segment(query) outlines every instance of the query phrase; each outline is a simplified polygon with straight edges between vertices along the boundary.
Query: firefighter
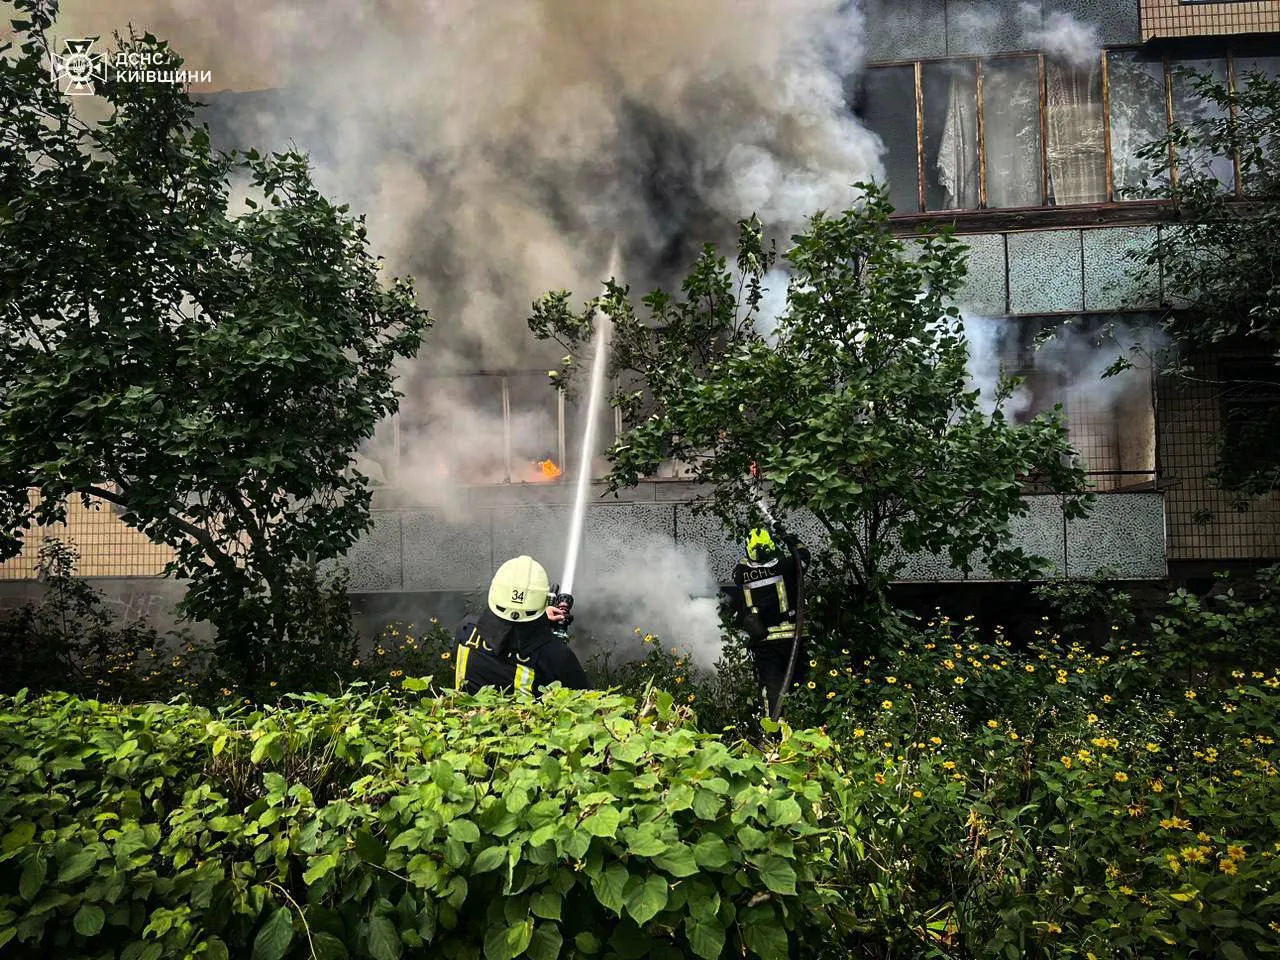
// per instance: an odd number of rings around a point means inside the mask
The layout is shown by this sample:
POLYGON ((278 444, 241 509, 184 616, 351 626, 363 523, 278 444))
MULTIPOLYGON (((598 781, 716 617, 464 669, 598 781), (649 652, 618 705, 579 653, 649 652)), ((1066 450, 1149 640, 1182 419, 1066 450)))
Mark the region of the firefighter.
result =
POLYGON ((590 684, 578 660, 567 644, 565 630, 571 621, 572 597, 552 589, 545 568, 526 554, 502 563, 489 586, 487 609, 479 615, 464 619, 455 637, 455 688, 471 694, 488 685, 507 691, 522 690, 536 694, 547 685, 557 681, 569 689, 587 689, 590 684))
POLYGON ((733 570, 738 624, 748 637, 748 649, 771 717, 775 714, 794 652, 795 664, 791 683, 802 682, 806 675, 808 663, 803 638, 796 635, 800 581, 811 560, 810 550, 779 527, 777 541, 772 531, 764 528, 752 529, 745 543, 746 553, 733 570))

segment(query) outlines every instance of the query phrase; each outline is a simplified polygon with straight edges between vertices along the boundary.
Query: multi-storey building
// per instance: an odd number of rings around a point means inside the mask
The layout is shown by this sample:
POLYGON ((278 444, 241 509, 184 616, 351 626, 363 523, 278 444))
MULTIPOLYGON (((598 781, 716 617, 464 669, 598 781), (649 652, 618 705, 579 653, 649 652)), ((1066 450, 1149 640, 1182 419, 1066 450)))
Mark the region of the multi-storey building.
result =
MULTIPOLYGON (((1280 0, 1211 3, 1179 0, 867 0, 867 63, 856 82, 851 109, 883 140, 889 189, 903 236, 930 225, 950 224, 970 247, 970 274, 960 302, 992 335, 991 355, 1028 376, 1019 407, 1026 416, 1060 402, 1101 497, 1089 519, 1065 520, 1056 497, 1034 495, 1015 535, 1067 577, 1087 576, 1105 567, 1126 579, 1186 578, 1226 566, 1280 559, 1280 495, 1273 493, 1242 510, 1209 480, 1217 437, 1231 405, 1280 403, 1280 387, 1227 396, 1214 383, 1228 378, 1277 382, 1276 365, 1241 346, 1191 357, 1200 379, 1166 379, 1139 364, 1122 388, 1099 387, 1097 355, 1065 350, 1054 362, 1040 362, 1029 348, 1038 329, 1066 323, 1084 332, 1114 323, 1146 338, 1169 308, 1159 290, 1143 297, 1128 283, 1126 254, 1159 236, 1168 206, 1158 198, 1134 198, 1147 170, 1137 151, 1178 120, 1199 117, 1208 109, 1179 70, 1184 65, 1235 83, 1249 69, 1280 76, 1280 0)), ((491 371, 414 380, 396 421, 387 423, 362 465, 377 483, 375 528, 348 557, 357 593, 455 595, 476 589, 503 558, 533 548, 553 566, 559 562, 575 473, 579 411, 546 388, 545 369, 491 371), (448 430, 466 437, 460 446, 432 433, 444 409, 484 411, 471 425, 452 417, 448 430)), ((592 505, 588 518, 584 577, 616 570, 638 542, 687 544, 708 551, 714 576, 726 577, 736 554, 721 532, 687 506, 694 492, 677 463, 635 488, 592 505)), ((166 556, 110 513, 73 510, 69 532, 84 552, 84 575, 120 578, 118 593, 148 594, 166 556)), ((941 559, 914 558, 905 576, 918 582, 960 579, 941 559)), ((33 576, 34 538, 28 553, 0 568, 10 581, 33 576)), ((1229 163, 1214 170, 1228 191, 1239 192, 1237 171, 1229 163)), ((623 424, 606 424, 601 447, 623 424)))

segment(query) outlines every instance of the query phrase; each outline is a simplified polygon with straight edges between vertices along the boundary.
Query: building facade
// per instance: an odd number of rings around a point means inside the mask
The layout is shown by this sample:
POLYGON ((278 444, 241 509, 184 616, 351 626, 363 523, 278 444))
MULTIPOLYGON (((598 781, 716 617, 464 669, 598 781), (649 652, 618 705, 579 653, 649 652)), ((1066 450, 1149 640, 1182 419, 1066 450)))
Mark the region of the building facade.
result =
MULTIPOLYGON (((1138 151, 1177 120, 1203 117, 1207 108, 1178 68, 1186 66, 1236 84, 1251 69, 1280 77, 1280 0, 1206 3, 1181 0, 867 0, 867 63, 851 92, 851 108, 884 142, 888 186, 902 236, 949 224, 970 248, 970 274, 959 305, 990 337, 990 358, 1026 378, 1019 409, 1026 417, 1060 402, 1100 497, 1090 518, 1067 521, 1055 497, 1033 495, 1014 533, 1025 546, 1050 559, 1058 576, 1084 577, 1106 568, 1125 580, 1175 578, 1230 564, 1251 564, 1280 559, 1280 497, 1275 493, 1242 509, 1209 480, 1228 403, 1214 385, 1224 371, 1254 361, 1248 349, 1193 356, 1197 381, 1161 377, 1140 361, 1116 389, 1099 387, 1099 330, 1155 350, 1160 320, 1172 307, 1159 288, 1142 294, 1129 284, 1127 254, 1159 238, 1165 206, 1158 197, 1138 196, 1150 166, 1138 151), (1050 326, 1068 329, 1078 345, 1045 362, 1032 350, 1037 334, 1050 326)), ((419 380, 411 389, 398 420, 386 423, 360 465, 376 482, 374 530, 347 557, 358 593, 457 595, 476 590, 505 558, 529 550, 558 565, 570 510, 580 412, 546 388, 545 370, 511 370, 419 380), (462 408, 487 412, 470 424, 450 420, 447 430, 466 434, 463 449, 431 435, 435 425, 462 408)), ((595 500, 588 513, 582 565, 594 574, 624 565, 637 543, 676 543, 707 554, 718 578, 726 578, 737 552, 715 525, 689 508, 695 491, 678 463, 615 498, 595 500)), ((24 555, 0 567, 0 579, 30 580, 40 533, 70 536, 82 550, 84 575, 118 579, 118 590, 144 591, 168 558, 106 508, 88 511, 75 505, 66 529, 35 532, 24 555)), ((938 558, 916 557, 905 578, 926 582, 967 579, 938 558)), ((1228 192, 1240 192, 1238 171, 1228 164, 1212 169, 1228 192)), ((599 450, 625 425, 615 421, 602 427, 599 450)), ((1276 402, 1274 392, 1246 402, 1276 402)))

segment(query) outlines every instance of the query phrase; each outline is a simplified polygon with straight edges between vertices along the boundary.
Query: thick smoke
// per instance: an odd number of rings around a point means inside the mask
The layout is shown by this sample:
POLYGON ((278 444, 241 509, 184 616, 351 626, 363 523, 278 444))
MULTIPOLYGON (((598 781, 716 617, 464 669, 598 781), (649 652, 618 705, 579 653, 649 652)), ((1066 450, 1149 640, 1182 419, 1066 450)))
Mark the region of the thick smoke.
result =
POLYGON ((1020 6, 1019 16, 1023 29, 1024 39, 1029 49, 1037 49, 1052 57, 1063 60, 1077 67, 1085 67, 1097 63, 1102 45, 1096 25, 1082 23, 1068 13, 1046 7, 1042 12, 1040 4, 1024 2, 1020 6))
MULTIPOLYGON (((557 433, 557 414, 552 391, 511 403, 512 463, 500 462, 505 418, 495 387, 478 397, 459 379, 442 384, 425 376, 485 369, 547 370, 559 355, 532 340, 524 322, 532 298, 561 286, 587 297, 599 291, 610 247, 619 245, 625 280, 636 290, 677 282, 704 242, 732 243, 737 219, 757 213, 775 235, 786 238, 816 209, 843 209, 854 199, 853 182, 882 177, 879 139, 859 126, 848 107, 845 84, 861 63, 863 24, 858 5, 844 0, 505 0, 386 0, 358 4, 340 0, 68 0, 57 32, 63 36, 107 34, 129 22, 170 40, 192 69, 212 70, 216 86, 264 92, 233 98, 208 97, 210 126, 226 145, 297 146, 311 154, 322 190, 367 213, 371 240, 395 272, 412 274, 437 323, 420 360, 403 377, 407 411, 392 441, 402 468, 394 483, 420 487, 420 502, 437 502, 452 523, 466 514, 466 497, 447 493, 448 479, 521 480, 557 433)), ((632 557, 615 569, 585 570, 579 591, 608 601, 629 635, 634 624, 704 648, 714 634, 713 580, 704 561, 654 543, 639 563, 631 544, 632 557)), ((549 529, 536 549, 556 556, 565 532, 549 529)))

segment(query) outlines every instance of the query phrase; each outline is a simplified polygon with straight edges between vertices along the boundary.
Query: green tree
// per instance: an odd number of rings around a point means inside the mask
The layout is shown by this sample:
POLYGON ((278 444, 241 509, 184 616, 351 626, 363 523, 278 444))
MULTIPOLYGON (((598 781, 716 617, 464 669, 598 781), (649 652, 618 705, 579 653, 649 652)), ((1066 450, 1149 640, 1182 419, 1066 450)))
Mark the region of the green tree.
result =
MULTIPOLYGON (((385 281, 367 246, 364 222, 316 191, 303 155, 215 152, 181 85, 99 79, 93 106, 106 116, 89 122, 50 80, 48 4, 19 0, 14 36, 0 51, 0 364, 0 526, 5 554, 14 555, 28 526, 60 521, 72 496, 108 502, 129 525, 177 552, 169 571, 190 581, 185 610, 218 626, 221 646, 242 673, 261 671, 295 655, 309 614, 314 563, 341 555, 370 524, 368 483, 351 467, 353 451, 398 404, 393 366, 416 352, 431 322, 407 280, 385 281), (233 188, 258 197, 233 210, 233 188)), ((116 38, 121 50, 180 65, 165 43, 132 34, 116 38)))
POLYGON ((1135 255, 1134 274, 1149 296, 1163 294, 1163 303, 1177 305, 1165 322, 1178 350, 1168 364, 1171 374, 1200 379, 1206 375, 1190 361, 1198 351, 1219 346, 1252 346, 1261 362, 1242 369, 1239 376, 1223 375, 1213 381, 1225 399, 1236 397, 1247 402, 1227 405, 1229 413, 1219 441, 1219 464, 1213 476, 1222 486, 1248 497, 1280 489, 1280 270, 1280 154, 1280 81, 1253 70, 1242 71, 1235 88, 1209 75, 1182 68, 1203 107, 1198 116, 1182 119, 1140 153, 1155 171, 1140 193, 1151 198, 1171 197, 1173 218, 1150 244, 1135 255), (1240 198, 1219 180, 1222 170, 1230 170, 1238 158, 1240 198))
MULTIPOLYGON (((1071 456, 1064 426, 1055 413, 1015 426, 1002 411, 1013 381, 1002 383, 994 410, 985 410, 979 392, 969 385, 963 324, 953 301, 965 274, 965 248, 949 234, 924 239, 916 257, 889 230, 890 205, 882 192, 868 186, 865 204, 836 216, 816 215, 783 257, 790 275, 786 307, 773 328, 761 311, 765 277, 776 261, 757 219, 741 222, 736 272, 708 246, 683 284, 680 298, 659 290, 642 299, 648 316, 640 317, 616 282, 576 313, 567 292, 550 293, 535 304, 530 326, 540 338, 554 338, 572 352, 590 340, 595 309, 611 319, 613 371, 641 379, 642 389, 619 389, 612 398, 630 427, 611 449, 610 490, 634 484, 669 457, 692 462, 695 481, 709 485, 702 505, 735 533, 744 530, 764 486, 780 512, 809 510, 826 531, 826 555, 838 580, 881 609, 886 588, 912 553, 941 553, 965 571, 980 554, 1002 575, 1029 574, 1038 560, 1008 542, 1009 522, 1028 509, 1022 493, 1029 480, 1063 494, 1073 516, 1083 511, 1084 473, 1071 456)), ((579 365, 570 361, 552 379, 567 383, 579 365)))

